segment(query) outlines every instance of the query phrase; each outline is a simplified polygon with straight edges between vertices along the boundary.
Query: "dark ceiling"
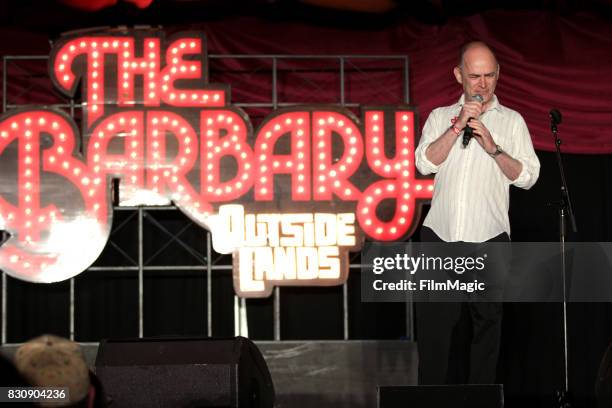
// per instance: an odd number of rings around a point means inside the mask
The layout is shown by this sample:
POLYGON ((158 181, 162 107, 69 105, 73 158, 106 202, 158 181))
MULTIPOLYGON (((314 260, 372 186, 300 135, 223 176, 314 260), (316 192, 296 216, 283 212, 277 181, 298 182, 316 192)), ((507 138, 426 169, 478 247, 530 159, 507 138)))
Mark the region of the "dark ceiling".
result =
POLYGON ((271 20, 298 21, 327 26, 372 29, 388 25, 409 17, 431 24, 440 24, 452 17, 472 14, 499 9, 532 10, 546 10, 565 15, 584 12, 595 13, 608 18, 612 15, 612 0, 401 0, 191 0, 154 0, 146 9, 140 9, 127 0, 13 0, 0 2, 0 18, 3 26, 18 26, 29 31, 46 33, 52 37, 64 31, 88 27, 115 25, 164 25, 198 23, 239 15, 255 16, 271 20), (94 12, 77 9, 74 5, 82 2, 115 4, 94 12))

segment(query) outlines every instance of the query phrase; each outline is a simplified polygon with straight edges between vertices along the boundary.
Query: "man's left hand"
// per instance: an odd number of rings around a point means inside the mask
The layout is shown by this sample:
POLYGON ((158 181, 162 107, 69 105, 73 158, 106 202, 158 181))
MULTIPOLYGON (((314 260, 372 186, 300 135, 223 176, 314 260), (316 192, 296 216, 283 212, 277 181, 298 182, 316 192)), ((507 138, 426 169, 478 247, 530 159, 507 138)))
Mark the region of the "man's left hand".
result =
POLYGON ((473 130, 473 134, 476 140, 487 153, 491 153, 495 152, 497 148, 496 144, 491 135, 489 131, 482 122, 477 119, 473 118, 467 123, 473 130))

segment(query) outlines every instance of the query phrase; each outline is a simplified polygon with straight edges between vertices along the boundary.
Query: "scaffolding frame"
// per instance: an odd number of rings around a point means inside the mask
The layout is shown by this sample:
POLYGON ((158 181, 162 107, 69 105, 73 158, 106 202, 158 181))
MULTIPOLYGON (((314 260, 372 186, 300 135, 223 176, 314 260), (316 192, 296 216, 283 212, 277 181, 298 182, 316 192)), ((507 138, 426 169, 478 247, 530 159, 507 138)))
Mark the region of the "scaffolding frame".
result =
MULTIPOLYGON (((339 79, 338 100, 336 105, 347 108, 357 108, 363 104, 347 101, 346 94, 347 67, 362 75, 368 74, 357 66, 355 61, 392 61, 401 63, 399 68, 403 83, 399 96, 384 88, 377 91, 387 93, 391 98, 398 99, 400 104, 409 104, 409 58, 405 55, 295 55, 269 54, 209 54, 208 58, 212 66, 213 61, 234 60, 256 60, 265 62, 270 66, 271 86, 270 102, 240 102, 230 104, 241 108, 268 108, 274 110, 280 108, 303 105, 303 102, 284 102, 279 100, 279 62, 292 60, 303 61, 329 61, 337 64, 339 79)), ((132 211, 137 218, 138 232, 138 259, 132 259, 110 239, 107 245, 113 245, 130 261, 131 265, 117 266, 93 266, 84 271, 129 271, 138 273, 138 336, 142 338, 144 334, 144 271, 202 271, 206 276, 206 334, 213 337, 212 273, 230 271, 233 266, 213 264, 212 260, 214 253, 211 246, 211 233, 206 231, 206 241, 205 256, 201 257, 197 250, 180 240, 180 236, 184 229, 174 234, 158 223, 157 227, 169 236, 169 242, 176 241, 193 255, 199 257, 200 265, 148 265, 150 258, 145 260, 143 246, 143 228, 145 219, 154 219, 152 214, 160 210, 179 210, 173 206, 135 207, 121 207, 115 206, 113 211, 132 211)), ((8 55, 3 57, 2 90, 2 112, 19 107, 23 105, 9 103, 7 92, 9 79, 8 72, 9 64, 19 61, 47 61, 48 55, 8 55)), ((8 319, 7 300, 7 274, 2 270, 1 287, 1 321, 0 344, 10 346, 16 343, 7 343, 7 323, 8 319)), ((281 290, 277 285, 273 293, 273 329, 275 341, 281 341, 280 313, 280 304, 281 290)), ((71 278, 69 290, 69 338, 75 340, 75 278, 71 278)), ((349 311, 347 283, 343 283, 342 294, 343 340, 349 340, 349 311)), ((414 319, 412 302, 406 302, 406 337, 414 340, 414 319)), ((50 107, 67 110, 72 118, 82 105, 71 99, 62 103, 47 105, 50 107)), ((360 269, 364 265, 350 262, 349 270, 360 269)), ((244 299, 240 300, 234 295, 235 305, 245 307, 244 299)), ((240 332, 235 320, 235 335, 240 332)), ((210 82, 216 82, 211 74, 210 82)), ((396 100, 387 104, 399 104, 396 100)), ((317 85, 306 80, 310 86, 317 85)), ((238 315, 235 308, 235 319, 238 315)))

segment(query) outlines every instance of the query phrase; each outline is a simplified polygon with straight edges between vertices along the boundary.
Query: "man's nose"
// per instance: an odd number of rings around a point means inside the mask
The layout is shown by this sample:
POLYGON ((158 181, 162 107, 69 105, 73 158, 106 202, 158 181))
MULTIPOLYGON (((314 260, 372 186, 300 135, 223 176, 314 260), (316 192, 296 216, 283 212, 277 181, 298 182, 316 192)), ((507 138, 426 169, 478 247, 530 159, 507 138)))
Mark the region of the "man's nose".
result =
POLYGON ((479 85, 481 88, 485 88, 486 84, 485 78, 484 77, 480 77, 479 80, 479 85))

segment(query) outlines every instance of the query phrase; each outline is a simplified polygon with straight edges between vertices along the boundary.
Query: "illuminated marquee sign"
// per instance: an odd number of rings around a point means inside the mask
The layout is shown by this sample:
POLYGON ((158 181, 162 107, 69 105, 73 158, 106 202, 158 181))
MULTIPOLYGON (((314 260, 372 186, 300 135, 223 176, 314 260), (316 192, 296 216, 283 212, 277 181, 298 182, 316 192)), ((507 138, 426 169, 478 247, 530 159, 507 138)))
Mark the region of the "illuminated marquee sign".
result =
POLYGON ((215 251, 233 254, 235 291, 241 296, 253 297, 269 296, 274 285, 335 285, 345 283, 348 273, 348 252, 359 250, 366 236, 383 242, 409 237, 415 226, 421 200, 431 199, 432 180, 414 177, 415 114, 411 107, 364 108, 362 123, 349 111, 335 106, 310 106, 276 110, 254 131, 247 114, 229 103, 229 86, 208 83, 204 35, 187 31, 166 39, 161 31, 118 31, 63 38, 53 46, 48 69, 55 87, 71 98, 80 90, 84 106, 80 132, 74 119, 57 109, 33 108, 9 111, 0 119, 0 228, 9 232, 10 238, 0 249, 0 268, 12 276, 32 282, 54 282, 71 278, 89 267, 97 259, 109 237, 112 220, 112 179, 119 179, 119 206, 174 205, 198 224, 211 231, 215 251))

